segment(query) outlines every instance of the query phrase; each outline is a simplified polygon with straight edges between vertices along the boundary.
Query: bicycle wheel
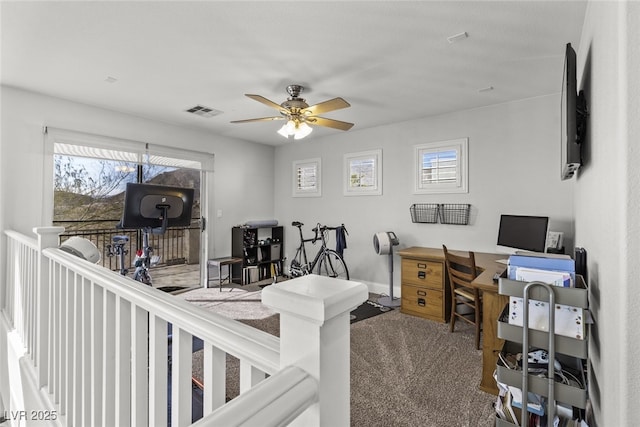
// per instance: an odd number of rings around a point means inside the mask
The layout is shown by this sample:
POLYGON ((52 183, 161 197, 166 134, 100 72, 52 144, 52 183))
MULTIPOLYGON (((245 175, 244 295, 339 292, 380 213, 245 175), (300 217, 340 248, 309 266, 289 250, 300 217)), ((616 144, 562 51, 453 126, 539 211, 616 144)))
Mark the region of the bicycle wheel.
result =
POLYGON ((148 270, 140 267, 139 266, 134 274, 134 280, 135 280, 147 285, 152 286, 152 280, 150 275, 148 272, 148 270))
POLYGON ((317 274, 330 277, 349 280, 349 273, 346 264, 340 255, 333 250, 330 249, 325 251, 323 255, 318 261, 317 274))
POLYGON ((304 275, 304 272, 302 267, 298 261, 294 259, 294 260, 291 261, 289 270, 291 271, 289 272, 291 277, 298 277, 304 275))

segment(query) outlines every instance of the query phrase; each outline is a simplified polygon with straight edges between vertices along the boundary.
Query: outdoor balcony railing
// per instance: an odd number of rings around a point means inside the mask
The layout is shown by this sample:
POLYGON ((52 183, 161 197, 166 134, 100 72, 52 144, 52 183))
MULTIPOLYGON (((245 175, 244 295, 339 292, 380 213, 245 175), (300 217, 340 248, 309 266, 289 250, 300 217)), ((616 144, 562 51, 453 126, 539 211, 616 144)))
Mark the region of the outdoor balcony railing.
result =
MULTIPOLYGON (((54 221, 54 225, 68 227, 60 237, 62 241, 74 236, 85 238, 92 242, 103 255, 99 264, 113 271, 119 271, 118 256, 109 256, 108 245, 112 245, 114 236, 123 235, 130 239, 125 246, 125 268, 131 269, 137 249, 142 249, 142 231, 134 229, 116 229, 117 220, 91 221, 93 226, 104 224, 99 228, 83 228, 90 222, 82 221, 54 221)), ((152 254, 159 257, 158 265, 195 264, 199 263, 199 247, 200 229, 197 225, 186 228, 182 227, 168 228, 164 234, 160 235, 150 234, 149 243, 153 250, 152 254)))

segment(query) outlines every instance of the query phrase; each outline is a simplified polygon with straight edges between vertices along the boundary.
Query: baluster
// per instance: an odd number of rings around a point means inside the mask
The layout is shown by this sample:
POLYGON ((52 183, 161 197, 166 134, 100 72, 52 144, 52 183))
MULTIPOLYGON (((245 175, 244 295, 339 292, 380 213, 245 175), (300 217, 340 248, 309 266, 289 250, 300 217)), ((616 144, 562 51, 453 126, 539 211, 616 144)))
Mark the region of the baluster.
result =
POLYGON ((83 344, 82 339, 82 290, 83 280, 82 276, 78 274, 74 274, 72 280, 72 294, 70 295, 71 307, 70 313, 71 321, 73 326, 72 331, 71 352, 72 359, 71 363, 72 369, 70 377, 70 390, 71 396, 70 403, 69 418, 73 425, 80 425, 82 410, 82 396, 83 392, 82 387, 82 348, 83 344))
POLYGON ((166 321, 155 315, 149 316, 153 317, 149 321, 149 346, 150 350, 149 381, 149 425, 154 426, 167 426, 168 384, 168 325, 166 321))
POLYGON ((25 253, 24 251, 25 256, 24 260, 26 276, 25 275, 24 291, 23 308, 24 328, 23 343, 26 349, 26 354, 31 359, 33 355, 32 334, 31 326, 32 328, 31 318, 33 314, 32 311, 32 291, 34 288, 34 282, 35 276, 34 272, 36 265, 32 263, 32 254, 33 250, 24 244, 25 253))
MULTIPOLYGON (((10 325, 14 327, 13 314, 13 294, 15 287, 15 281, 16 274, 14 262, 7 262, 5 282, 6 283, 5 290, 2 301, 2 307, 4 307, 6 311, 10 325)), ((17 242, 13 238, 7 248, 8 259, 14 259, 15 257, 17 242)))
POLYGON ((90 353, 91 367, 91 391, 90 395, 91 403, 91 421, 89 425, 99 426, 102 422, 104 391, 103 384, 104 344, 104 324, 105 292, 104 288, 94 285, 91 290, 91 301, 90 305, 91 311, 91 324, 90 328, 91 334, 91 349, 90 353))
POLYGON ((226 400, 226 352, 225 352, 209 343, 204 342, 203 368, 204 400, 203 417, 224 404, 226 400))
POLYGON ((68 272, 67 268, 60 265, 60 276, 59 305, 60 309, 59 314, 60 340, 58 361, 59 365, 58 369, 59 375, 59 394, 60 414, 65 416, 67 407, 67 369, 68 355, 68 317, 68 301, 67 297, 68 291, 68 272))
POLYGON ((91 360, 92 341, 91 337, 92 333, 92 310, 91 295, 95 285, 90 279, 83 278, 81 286, 81 303, 80 312, 82 328, 81 331, 81 351, 80 355, 81 359, 81 389, 80 393, 81 397, 79 402, 82 408, 81 416, 78 425, 92 425, 92 420, 91 416, 92 412, 91 398, 92 390, 92 378, 93 380, 91 360))
POLYGON ((191 382, 192 372, 192 335, 178 327, 174 324, 172 328, 172 372, 171 379, 172 383, 171 390, 171 423, 172 427, 181 427, 191 424, 192 412, 191 404, 192 386, 191 382))
POLYGON ((132 310, 131 303, 118 295, 116 299, 116 314, 115 319, 116 341, 115 380, 116 400, 115 404, 116 424, 119 426, 126 426, 131 425, 131 377, 132 371, 131 364, 131 322, 132 310))
POLYGON ((103 387, 103 391, 102 395, 103 401, 101 406, 102 414, 102 420, 101 424, 105 426, 112 426, 117 424, 115 420, 115 409, 116 383, 115 378, 116 372, 115 368, 116 348, 116 339, 118 332, 115 326, 116 311, 115 307, 116 301, 116 295, 105 289, 104 299, 103 320, 103 369, 102 373, 103 387))
POLYGON ((132 395, 131 421, 133 425, 140 426, 144 426, 148 425, 149 391, 148 363, 149 357, 148 343, 149 323, 149 315, 147 311, 138 306, 134 306, 131 311, 132 337, 131 336, 132 346, 132 395))
POLYGON ((65 298, 65 308, 64 312, 65 318, 65 355, 64 359, 65 369, 65 375, 62 376, 65 388, 65 394, 64 412, 73 423, 74 395, 73 397, 75 372, 74 361, 75 361, 74 352, 75 329, 74 308, 75 282, 75 273, 70 269, 66 267, 65 272, 66 291, 65 298))
MULTIPOLYGON (((38 303, 38 291, 40 286, 39 271, 39 263, 40 261, 38 251, 31 249, 29 256, 29 261, 31 274, 29 304, 28 310, 29 320, 29 345, 31 358, 37 370, 37 379, 39 383, 41 378, 43 378, 45 371, 40 372, 41 360, 37 357, 41 352, 44 345, 41 341, 39 334, 39 321, 40 311, 38 303)), ((45 316, 46 314, 46 306, 45 308, 45 316)))
POLYGON ((266 374, 256 368, 245 360, 241 358, 240 363, 240 394, 248 390, 266 378, 266 374))
POLYGON ((61 288, 60 281, 60 265, 50 259, 49 263, 50 291, 49 333, 50 341, 49 376, 48 380, 49 386, 49 391, 53 396, 53 401, 59 404, 60 388, 60 376, 59 365, 61 332, 60 323, 60 292, 61 288))

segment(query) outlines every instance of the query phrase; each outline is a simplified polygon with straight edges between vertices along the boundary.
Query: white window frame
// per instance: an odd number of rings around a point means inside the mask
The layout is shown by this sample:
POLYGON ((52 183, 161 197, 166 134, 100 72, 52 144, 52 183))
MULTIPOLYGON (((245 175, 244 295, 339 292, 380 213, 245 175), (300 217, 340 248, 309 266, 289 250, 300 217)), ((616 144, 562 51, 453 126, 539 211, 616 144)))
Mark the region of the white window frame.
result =
POLYGON ((344 185, 344 196, 382 195, 382 149, 353 153, 344 154, 344 175, 343 179, 344 185), (352 179, 352 169, 356 163, 363 161, 372 163, 372 176, 369 185, 362 185, 361 181, 355 182, 352 179))
POLYGON ((293 161, 292 168, 292 197, 321 197, 321 158, 313 158, 311 159, 293 161), (300 169, 306 169, 311 168, 315 169, 315 182, 310 186, 305 188, 299 185, 298 176, 300 169))
POLYGON ((426 143, 414 146, 414 194, 431 194, 454 193, 468 193, 468 138, 461 138, 459 139, 426 143), (423 183, 421 178, 423 170, 422 163, 424 153, 443 153, 441 152, 456 151, 456 177, 455 182, 447 182, 423 183))

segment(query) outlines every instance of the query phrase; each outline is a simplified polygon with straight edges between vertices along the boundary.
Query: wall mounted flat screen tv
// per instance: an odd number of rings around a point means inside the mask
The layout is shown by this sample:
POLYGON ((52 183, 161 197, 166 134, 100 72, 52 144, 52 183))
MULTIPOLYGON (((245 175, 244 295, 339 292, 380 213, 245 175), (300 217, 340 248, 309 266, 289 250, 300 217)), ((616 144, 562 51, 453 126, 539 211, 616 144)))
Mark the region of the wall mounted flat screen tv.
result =
POLYGON ((548 228, 549 217, 540 216, 507 215, 501 215, 496 249, 498 253, 513 254, 519 251, 541 252, 545 252, 545 246, 548 228))
POLYGON ((576 53, 569 42, 566 46, 565 56, 561 97, 561 179, 565 180, 573 177, 582 164, 582 144, 586 130, 586 123, 587 113, 586 102, 583 91, 577 92, 576 65, 576 53))
POLYGON ((194 196, 194 189, 151 184, 133 183, 127 183, 125 194, 124 206, 122 219, 119 225, 121 228, 140 229, 149 228, 162 232, 168 227, 190 226, 194 196))

